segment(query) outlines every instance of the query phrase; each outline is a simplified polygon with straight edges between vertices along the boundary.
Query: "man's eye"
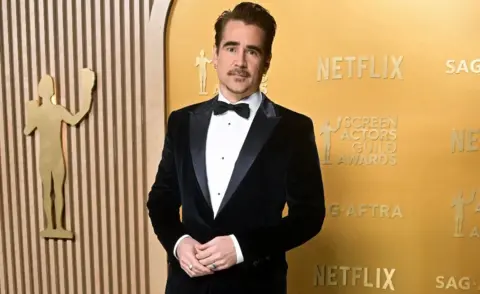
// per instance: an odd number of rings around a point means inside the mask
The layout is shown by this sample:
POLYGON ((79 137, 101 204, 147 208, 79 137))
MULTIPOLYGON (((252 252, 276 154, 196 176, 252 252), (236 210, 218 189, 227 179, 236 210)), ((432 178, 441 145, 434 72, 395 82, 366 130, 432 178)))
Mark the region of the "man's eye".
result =
POLYGON ((228 50, 226 51, 231 52, 235 52, 235 48, 231 47, 230 47, 226 49, 228 50))
POLYGON ((247 52, 251 55, 257 55, 257 52, 254 50, 250 50, 247 52))

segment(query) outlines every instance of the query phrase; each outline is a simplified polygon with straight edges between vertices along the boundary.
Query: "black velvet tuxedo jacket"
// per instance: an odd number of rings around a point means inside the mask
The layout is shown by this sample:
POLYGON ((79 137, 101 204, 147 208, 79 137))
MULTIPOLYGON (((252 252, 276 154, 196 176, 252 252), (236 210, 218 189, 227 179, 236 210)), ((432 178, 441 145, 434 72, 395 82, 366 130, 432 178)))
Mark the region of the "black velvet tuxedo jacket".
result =
POLYGON ((287 251, 301 245, 320 232, 325 216, 324 192, 312 121, 307 116, 294 112, 276 104, 263 95, 262 103, 255 116, 234 168, 232 176, 217 215, 213 216, 207 182, 205 154, 207 131, 216 98, 172 112, 169 117, 162 155, 155 181, 149 194, 147 205, 153 229, 168 255, 168 276, 166 294, 257 294, 286 294, 287 265, 285 256, 287 251), (202 244, 218 236, 233 234, 238 240, 245 262, 207 276, 190 278, 181 268, 173 253, 175 243, 185 233, 202 244), (281 218, 285 203, 289 204, 288 216, 281 218), (178 214, 182 205, 182 221, 178 214))

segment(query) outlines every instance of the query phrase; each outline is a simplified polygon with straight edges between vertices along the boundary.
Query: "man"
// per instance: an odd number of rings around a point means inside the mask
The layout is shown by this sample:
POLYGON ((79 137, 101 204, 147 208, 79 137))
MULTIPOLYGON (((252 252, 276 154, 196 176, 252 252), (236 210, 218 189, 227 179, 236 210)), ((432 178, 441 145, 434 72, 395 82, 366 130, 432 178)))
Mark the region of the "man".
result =
POLYGON ((275 19, 259 4, 244 2, 220 16, 215 25, 216 32, 213 59, 220 83, 219 94, 211 100, 173 111, 169 117, 163 152, 155 181, 150 192, 147 205, 154 230, 168 255, 168 275, 166 294, 227 294, 286 293, 286 279, 287 273, 286 252, 301 245, 315 236, 321 229, 325 215, 325 209, 322 180, 312 121, 307 117, 275 104, 259 91, 262 75, 267 72, 272 57, 271 50, 276 28, 275 19), (281 217, 286 202, 289 208, 288 217, 281 217), (179 206, 182 206, 182 222, 179 216, 179 206))

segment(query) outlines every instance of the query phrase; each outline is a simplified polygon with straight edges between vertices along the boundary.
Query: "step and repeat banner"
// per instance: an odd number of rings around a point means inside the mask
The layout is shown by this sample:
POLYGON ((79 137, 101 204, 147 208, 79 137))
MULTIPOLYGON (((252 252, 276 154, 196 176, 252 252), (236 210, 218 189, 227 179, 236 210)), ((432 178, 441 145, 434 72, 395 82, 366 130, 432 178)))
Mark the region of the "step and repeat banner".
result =
MULTIPOLYGON (((271 69, 264 78, 261 88, 273 101, 311 117, 315 125, 317 143, 322 164, 327 206, 327 218, 322 232, 312 241, 288 253, 289 269, 289 294, 331 293, 381 293, 386 291, 413 294, 471 292, 480 292, 480 7, 480 1, 418 1, 414 0, 392 1, 342 1, 312 0, 296 1, 257 1, 270 11, 278 23, 277 36, 274 43, 271 69)), ((218 90, 216 73, 211 62, 215 20, 223 10, 233 8, 238 1, 224 0, 178 0, 172 7, 167 30, 167 111, 212 98, 218 90)))

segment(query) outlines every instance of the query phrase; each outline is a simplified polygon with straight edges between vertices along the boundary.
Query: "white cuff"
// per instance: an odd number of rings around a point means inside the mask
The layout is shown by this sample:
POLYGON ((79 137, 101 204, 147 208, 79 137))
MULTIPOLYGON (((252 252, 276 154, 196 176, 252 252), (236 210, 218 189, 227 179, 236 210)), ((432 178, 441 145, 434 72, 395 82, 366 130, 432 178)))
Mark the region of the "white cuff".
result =
POLYGON ((187 237, 191 237, 188 235, 183 235, 183 236, 179 238, 174 247, 173 252, 173 253, 176 259, 177 258, 178 260, 177 253, 177 248, 181 240, 182 240, 187 237))
POLYGON ((229 236, 233 239, 231 240, 233 240, 236 253, 237 259, 237 264, 242 263, 244 260, 244 258, 239 244, 238 241, 234 235, 233 234, 229 236))

